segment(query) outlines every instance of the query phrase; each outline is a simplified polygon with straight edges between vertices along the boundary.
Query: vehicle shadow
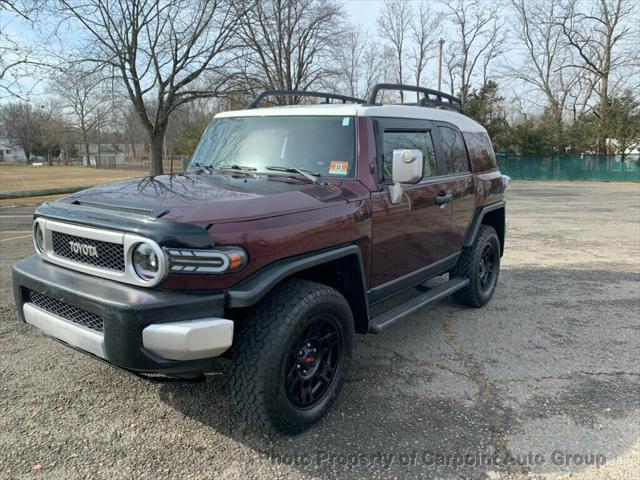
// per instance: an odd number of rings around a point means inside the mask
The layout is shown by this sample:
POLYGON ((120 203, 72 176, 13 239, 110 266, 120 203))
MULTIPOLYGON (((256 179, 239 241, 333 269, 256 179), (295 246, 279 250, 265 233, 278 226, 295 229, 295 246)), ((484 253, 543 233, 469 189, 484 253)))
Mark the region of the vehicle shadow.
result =
POLYGON ((417 313, 381 336, 358 336, 348 381, 330 413, 314 427, 294 438, 253 432, 234 411, 229 389, 230 363, 222 360, 202 384, 164 384, 160 390, 160 400, 185 415, 252 450, 260 461, 281 465, 317 478, 361 478, 376 475, 401 477, 484 478, 490 470, 508 474, 581 472, 594 466, 587 464, 555 465, 551 453, 557 450, 605 455, 607 463, 628 456, 638 439, 637 415, 640 408, 637 352, 640 347, 637 320, 640 310, 637 288, 640 274, 615 271, 504 268, 495 298, 482 309, 465 309, 448 300, 417 313), (487 457, 517 455, 518 463, 491 465, 487 457), (527 465, 527 452, 545 457, 542 465, 527 465))

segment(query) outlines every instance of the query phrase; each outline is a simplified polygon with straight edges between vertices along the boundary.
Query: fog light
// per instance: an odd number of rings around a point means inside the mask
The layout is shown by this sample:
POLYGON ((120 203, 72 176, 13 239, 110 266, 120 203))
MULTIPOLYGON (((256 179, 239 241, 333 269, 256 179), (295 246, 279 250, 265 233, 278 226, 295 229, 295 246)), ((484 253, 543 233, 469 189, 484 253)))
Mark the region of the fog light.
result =
POLYGON ((34 223, 33 235, 34 247, 38 254, 43 254, 44 250, 44 232, 39 222, 34 223))
POLYGON ((136 274, 143 280, 150 281, 156 278, 160 270, 160 260, 155 250, 148 244, 141 243, 134 248, 132 256, 132 264, 136 274))

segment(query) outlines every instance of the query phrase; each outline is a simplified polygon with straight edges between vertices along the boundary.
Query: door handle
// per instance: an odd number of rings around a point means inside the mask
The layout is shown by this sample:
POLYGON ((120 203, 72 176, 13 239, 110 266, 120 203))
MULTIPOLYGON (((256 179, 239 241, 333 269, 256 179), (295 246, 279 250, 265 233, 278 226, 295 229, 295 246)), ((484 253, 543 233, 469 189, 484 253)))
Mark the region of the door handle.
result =
POLYGON ((453 196, 452 194, 448 194, 444 192, 442 192, 437 195, 435 199, 435 203, 438 205, 444 205, 452 201, 453 200, 453 196))

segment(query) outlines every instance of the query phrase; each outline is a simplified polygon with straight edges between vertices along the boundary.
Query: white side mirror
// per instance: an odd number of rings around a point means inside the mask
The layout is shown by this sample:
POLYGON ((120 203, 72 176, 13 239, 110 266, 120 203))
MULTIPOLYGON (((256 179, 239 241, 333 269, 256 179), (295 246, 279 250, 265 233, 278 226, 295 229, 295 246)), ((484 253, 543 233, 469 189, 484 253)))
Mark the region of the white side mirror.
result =
POLYGON ((424 163, 423 153, 419 150, 411 149, 402 149, 398 150, 393 150, 392 177, 394 184, 389 187, 392 204, 401 203, 403 192, 402 184, 407 183, 414 184, 421 180, 423 175, 424 163))

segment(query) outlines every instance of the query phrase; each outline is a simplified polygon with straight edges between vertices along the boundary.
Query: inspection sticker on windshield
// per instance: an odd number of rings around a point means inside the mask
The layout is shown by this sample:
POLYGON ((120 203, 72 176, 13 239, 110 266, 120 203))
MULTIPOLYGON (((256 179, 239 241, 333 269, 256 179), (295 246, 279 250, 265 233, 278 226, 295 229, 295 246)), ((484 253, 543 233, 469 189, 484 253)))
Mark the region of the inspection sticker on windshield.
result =
POLYGON ((339 161, 333 161, 330 163, 329 170, 329 174, 343 175, 347 175, 349 167, 349 162, 339 161))

